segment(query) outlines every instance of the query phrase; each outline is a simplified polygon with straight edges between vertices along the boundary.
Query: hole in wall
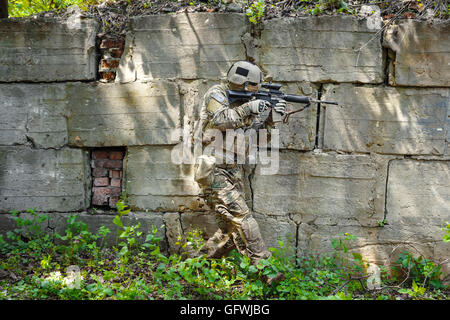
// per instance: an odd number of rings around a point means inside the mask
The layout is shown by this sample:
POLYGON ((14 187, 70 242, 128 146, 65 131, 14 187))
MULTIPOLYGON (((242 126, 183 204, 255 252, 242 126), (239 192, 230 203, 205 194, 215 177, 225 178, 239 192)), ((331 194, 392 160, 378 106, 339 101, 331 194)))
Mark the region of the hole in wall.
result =
POLYGON ((126 152, 126 148, 93 148, 91 151, 91 166, 92 192, 91 205, 94 207, 107 209, 116 208, 116 202, 119 200, 122 190, 124 159, 126 152))

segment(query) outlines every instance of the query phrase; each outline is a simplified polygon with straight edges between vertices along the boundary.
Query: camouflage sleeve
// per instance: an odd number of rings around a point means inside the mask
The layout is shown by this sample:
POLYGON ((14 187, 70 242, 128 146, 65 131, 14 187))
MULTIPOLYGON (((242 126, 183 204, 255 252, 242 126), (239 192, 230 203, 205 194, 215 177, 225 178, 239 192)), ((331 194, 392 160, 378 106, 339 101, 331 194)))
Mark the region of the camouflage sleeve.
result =
POLYGON ((241 105, 233 108, 229 106, 223 93, 219 90, 214 90, 205 95, 204 105, 207 112, 209 123, 209 127, 218 129, 222 131, 229 129, 235 129, 244 126, 244 122, 246 117, 250 115, 250 110, 248 107, 247 103, 241 105), (221 100, 223 97, 223 101, 221 100))
POLYGON ((244 121, 246 117, 250 115, 249 109, 246 103, 242 105, 234 108, 227 107, 213 114, 212 123, 213 127, 222 130, 239 128, 245 125, 244 121))

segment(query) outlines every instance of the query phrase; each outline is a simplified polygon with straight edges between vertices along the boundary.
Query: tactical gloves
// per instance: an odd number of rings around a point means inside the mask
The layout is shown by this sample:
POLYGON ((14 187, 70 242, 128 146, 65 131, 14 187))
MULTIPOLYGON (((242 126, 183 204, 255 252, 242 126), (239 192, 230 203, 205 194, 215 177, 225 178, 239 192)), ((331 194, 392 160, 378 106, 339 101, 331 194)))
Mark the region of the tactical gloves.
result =
POLYGON ((286 113, 286 101, 282 100, 281 100, 274 106, 274 110, 278 113, 280 113, 283 117, 286 113))
MULTIPOLYGON (((257 99, 249 102, 248 101, 248 106, 250 110, 251 113, 255 114, 259 114, 261 113, 272 105, 267 101, 259 99, 257 99)), ((282 100, 281 100, 273 107, 275 111, 284 116, 286 113, 286 101, 282 100)))
POLYGON ((255 114, 259 114, 271 106, 272 105, 268 102, 264 100, 257 99, 248 102, 248 106, 249 108, 251 113, 255 114))

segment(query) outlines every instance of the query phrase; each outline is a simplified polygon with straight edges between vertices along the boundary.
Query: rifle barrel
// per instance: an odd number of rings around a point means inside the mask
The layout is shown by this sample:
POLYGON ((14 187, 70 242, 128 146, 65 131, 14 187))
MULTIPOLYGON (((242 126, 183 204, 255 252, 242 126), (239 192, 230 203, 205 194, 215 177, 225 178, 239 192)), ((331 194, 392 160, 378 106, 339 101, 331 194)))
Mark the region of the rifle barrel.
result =
POLYGON ((335 102, 320 100, 312 100, 312 102, 322 103, 326 104, 339 105, 337 104, 339 103, 335 102))

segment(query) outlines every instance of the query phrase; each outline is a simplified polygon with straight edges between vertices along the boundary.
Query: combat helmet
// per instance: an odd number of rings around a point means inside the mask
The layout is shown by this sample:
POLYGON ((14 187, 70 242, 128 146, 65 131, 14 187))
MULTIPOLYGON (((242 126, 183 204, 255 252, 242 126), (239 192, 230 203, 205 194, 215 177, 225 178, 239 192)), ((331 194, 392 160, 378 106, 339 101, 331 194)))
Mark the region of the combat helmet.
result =
POLYGON ((248 61, 238 61, 233 64, 230 68, 227 73, 227 80, 232 83, 239 85, 248 84, 256 86, 263 82, 263 74, 259 67, 252 63, 248 61))

